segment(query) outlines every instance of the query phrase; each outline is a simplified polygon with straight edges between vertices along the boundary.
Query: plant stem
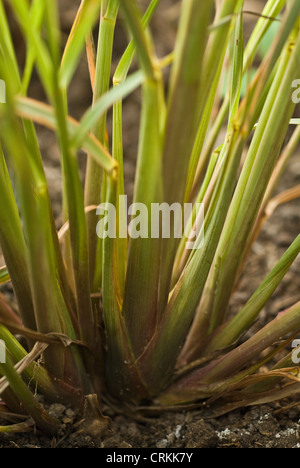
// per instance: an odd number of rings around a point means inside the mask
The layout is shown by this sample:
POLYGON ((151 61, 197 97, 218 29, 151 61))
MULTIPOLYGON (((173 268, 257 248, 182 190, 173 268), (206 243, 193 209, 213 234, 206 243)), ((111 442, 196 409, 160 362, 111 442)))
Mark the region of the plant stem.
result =
MULTIPOLYGON (((96 64, 96 69, 93 100, 94 103, 104 94, 108 91, 109 87, 113 45, 115 26, 118 10, 119 0, 110 0, 106 9, 105 2, 101 7, 101 13, 96 64)), ((91 157, 88 157, 85 185, 85 206, 99 205, 101 200, 102 170, 94 161, 91 157)), ((87 219, 89 246, 89 264, 91 285, 95 285, 100 279, 98 274, 98 281, 94 280, 96 268, 96 261, 98 266, 102 264, 101 257, 101 247, 97 250, 96 223, 96 218, 94 213, 88 213, 87 219), (100 259, 96 254, 100 252, 100 259)), ((96 127, 92 131, 101 143, 105 145, 106 125, 106 113, 101 118, 96 127)), ((99 282, 98 288, 101 286, 99 282)))
POLYGON ((18 374, 15 370, 12 363, 8 357, 6 364, 0 364, 0 371, 2 375, 5 375, 14 393, 19 400, 21 405, 25 410, 34 420, 40 429, 51 435, 56 435, 60 424, 47 413, 39 403, 18 374))

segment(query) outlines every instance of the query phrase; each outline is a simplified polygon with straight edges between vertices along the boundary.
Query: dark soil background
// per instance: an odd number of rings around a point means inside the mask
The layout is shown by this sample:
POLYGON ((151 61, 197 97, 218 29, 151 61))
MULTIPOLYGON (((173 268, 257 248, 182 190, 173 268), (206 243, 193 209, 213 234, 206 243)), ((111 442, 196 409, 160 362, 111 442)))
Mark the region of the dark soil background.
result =
MULTIPOLYGON (((216 418, 207 408, 180 412, 164 412, 158 415, 146 416, 117 412, 108 406, 102 407, 102 413, 110 418, 110 426, 101 436, 97 436, 84 425, 80 423, 80 418, 74 409, 58 404, 52 404, 48 410, 62 421, 61 432, 55 439, 46 437, 37 431, 16 435, 0 435, 0 448, 183 448, 300 448, 300 416, 298 399, 240 409, 216 418)), ((299 199, 277 209, 272 217, 265 225, 253 248, 238 290, 232 301, 232 310, 238 310, 245 302, 289 245, 299 233, 300 227, 299 199)), ((57 222, 57 228, 61 225, 61 176, 58 147, 52 132, 39 127, 39 138, 57 222)), ((124 102, 124 132, 126 185, 128 194, 132 194, 134 178, 139 119, 139 91, 124 102)), ((274 316, 300 299, 299 279, 300 261, 299 256, 269 303, 261 313, 260 320, 254 327, 259 327, 274 316)), ((152 24, 159 56, 167 54, 173 48, 180 2, 176 0, 163 0, 152 24)), ((79 119, 91 102, 91 92, 86 60, 82 59, 78 71, 70 89, 70 114, 79 119)), ((300 183, 300 151, 292 158, 278 189, 280 191, 300 183)), ((60 0, 63 32, 67 35, 70 29, 79 0, 60 0)), ((127 37, 120 24, 116 32, 115 63, 127 44, 127 37)), ((260 0, 248 0, 245 9, 260 12, 265 2, 260 0)), ((36 79, 31 88, 32 96, 42 98, 42 92, 36 79)), ((25 47, 15 27, 15 34, 21 61, 25 47)), ((255 17, 247 16, 246 35, 250 33, 255 17)), ((81 154, 80 159, 83 169, 85 164, 85 157, 81 154)))

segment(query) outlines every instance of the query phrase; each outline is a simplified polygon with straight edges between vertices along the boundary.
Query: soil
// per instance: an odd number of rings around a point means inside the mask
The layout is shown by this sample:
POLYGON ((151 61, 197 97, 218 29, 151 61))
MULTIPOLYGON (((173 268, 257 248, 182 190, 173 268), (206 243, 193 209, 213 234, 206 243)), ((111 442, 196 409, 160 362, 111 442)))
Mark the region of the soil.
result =
MULTIPOLYGON (((82 420, 76 409, 55 403, 48 407, 50 413, 61 421, 61 430, 56 438, 47 437, 35 429, 27 433, 19 434, 0 434, 0 448, 152 448, 156 449, 179 448, 300 448, 300 413, 298 399, 269 404, 239 409, 218 417, 214 413, 214 408, 206 407, 188 411, 174 412, 167 411, 160 414, 135 416, 117 411, 106 405, 101 408, 102 414, 110 420, 104 419, 104 429, 98 436, 82 420)), ((232 311, 238 310, 245 302, 294 239, 299 234, 300 222, 299 199, 277 209, 272 217, 265 225, 253 248, 238 290, 233 298, 231 305, 232 311)), ((38 133, 58 229, 61 225, 61 176, 58 147, 53 134, 40 127, 38 133)), ((124 103, 125 166, 127 194, 132 194, 134 177, 137 140, 137 129, 139 113, 139 91, 124 103)), ((300 261, 299 256, 271 300, 261 313, 259 321, 254 327, 260 327, 279 313, 300 299, 299 279, 300 261)), ((174 0, 163 0, 160 13, 152 24, 160 57, 172 50, 177 24, 177 18, 179 2, 174 0)), ((76 118, 80 118, 90 101, 91 97, 90 85, 87 73, 86 62, 83 58, 70 91, 70 100, 73 104, 69 112, 76 118)), ((300 183, 300 151, 291 160, 278 188, 279 192, 300 183)), ((74 17, 74 11, 80 0, 60 0, 62 11, 62 24, 64 32, 68 33, 74 17)), ((115 53, 116 63, 126 44, 126 33, 118 28, 115 53)), ((245 8, 254 11, 260 11, 265 2, 258 0, 248 0, 245 8)), ((37 80, 30 89, 33 96, 42 96, 37 80)), ((80 163, 84 170, 85 156, 80 154, 80 163)), ((251 29, 251 18, 247 24, 246 35, 251 29)), ((22 45, 20 41, 20 55, 22 55, 22 45)))
POLYGON ((74 424, 78 421, 74 410, 59 404, 52 404, 49 411, 61 419, 62 424, 60 434, 55 438, 49 438, 39 432, 14 435, 5 434, 1 435, 0 448, 76 448, 135 449, 189 449, 212 448, 300 448, 300 425, 298 408, 293 408, 280 413, 281 405, 277 404, 260 406, 236 411, 218 418, 204 418, 200 411, 173 413, 166 413, 158 417, 138 422, 130 419, 129 417, 112 415, 111 426, 102 437, 96 437, 80 430, 80 425, 74 428, 74 424))

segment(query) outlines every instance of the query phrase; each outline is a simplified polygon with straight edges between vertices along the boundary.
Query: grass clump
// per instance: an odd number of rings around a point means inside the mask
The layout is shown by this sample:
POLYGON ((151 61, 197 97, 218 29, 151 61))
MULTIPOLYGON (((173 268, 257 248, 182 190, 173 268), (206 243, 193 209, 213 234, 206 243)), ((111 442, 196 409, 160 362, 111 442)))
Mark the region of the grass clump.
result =
MULTIPOLYGON (((300 252, 299 235, 249 299, 233 318, 228 312, 231 300, 253 244, 267 216, 278 180, 299 142, 299 120, 293 118, 296 105, 295 85, 300 77, 300 1, 268 0, 248 41, 244 41, 244 1, 182 0, 175 50, 167 57, 157 57, 150 24, 161 0, 151 0, 144 13, 136 0, 83 0, 63 51, 57 0, 10 0, 10 7, 27 44, 25 66, 18 63, 4 1, 0 0, 0 75, 5 85, 5 101, 0 108, 0 244, 6 264, 0 269, 0 284, 11 282, 17 304, 17 311, 2 297, 0 303, 0 338, 5 343, 6 359, 0 365, 2 401, 11 412, 21 412, 43 430, 55 434, 58 424, 35 399, 36 390, 51 401, 67 401, 83 409, 85 398, 122 402, 138 408, 141 404, 178 408, 221 397, 240 406, 287 397, 299 392, 298 372, 290 343, 300 330, 300 302, 280 314, 245 341, 242 335, 254 323, 300 252), (141 118, 133 205, 128 212, 123 169, 123 100, 141 87, 141 118), (59 143, 63 184, 63 229, 57 231, 37 133, 40 124, 54 131, 59 143), (69 115, 69 88, 81 57, 87 53, 93 100, 79 122, 69 115), (119 17, 128 32, 128 45, 112 77, 112 60, 115 32, 119 17), (46 95, 45 103, 30 98, 28 90, 35 70, 46 95), (88 156, 83 185, 77 155, 82 148, 88 156), (108 128, 107 114, 112 109, 112 128, 108 128), (138 71, 132 71, 133 57, 137 57, 138 71), (17 339, 18 334, 27 339, 23 347, 17 339), (186 217, 183 207, 191 208, 186 217)), ((280 203, 300 196, 297 187, 275 200, 280 203)), ((0 429, 14 431, 14 425, 0 429)))

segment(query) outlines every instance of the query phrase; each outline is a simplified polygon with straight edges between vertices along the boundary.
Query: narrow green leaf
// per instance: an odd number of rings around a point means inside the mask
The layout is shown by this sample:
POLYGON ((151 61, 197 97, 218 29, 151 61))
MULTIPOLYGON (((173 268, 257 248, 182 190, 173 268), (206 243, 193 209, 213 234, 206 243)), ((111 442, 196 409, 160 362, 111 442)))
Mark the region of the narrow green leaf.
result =
POLYGON ((224 348, 237 340, 240 335, 254 322, 258 315, 279 285, 292 264, 300 252, 300 236, 298 236, 293 243, 280 260, 268 275, 259 288, 255 292, 236 316, 215 333, 205 350, 206 353, 216 349, 224 348))
MULTIPOLYGON (((93 100, 93 104, 108 91, 110 82, 115 27, 119 5, 119 0, 111 0, 108 2, 102 2, 99 28, 94 87, 93 100)), ((102 184, 102 180, 103 176, 101 167, 95 163, 91 155, 88 156, 85 178, 85 190, 84 197, 85 206, 99 205, 101 200, 102 184)), ((100 279, 95 277, 97 266, 102 264, 101 254, 102 250, 100 241, 95 238, 96 219, 92 212, 86 215, 87 219, 89 254, 89 266, 91 286, 96 287, 95 291, 98 291, 100 287, 100 279)), ((89 129, 104 147, 107 147, 106 140, 106 114, 105 112, 93 128, 89 129)))
MULTIPOLYGON (((266 17, 277 18, 283 9, 286 3, 286 0, 268 0, 262 12, 263 17, 259 18, 247 43, 245 50, 244 59, 244 69, 248 69, 252 64, 255 56, 259 47, 265 36, 271 28, 273 28, 274 21, 268 19, 266 17)), ((277 22, 275 27, 277 30, 277 22)))
POLYGON ((171 377, 177 357, 174 348, 179 352, 187 335, 203 290, 205 285, 226 216, 233 192, 243 146, 234 134, 224 145, 220 156, 224 162, 214 195, 208 211, 205 217, 205 236, 203 246, 198 250, 194 250, 182 274, 171 293, 166 310, 153 338, 139 359, 142 374, 155 393, 166 384, 171 377))
POLYGON ((0 238, 1 246, 8 270, 4 271, 4 280, 8 272, 14 289, 20 313, 25 325, 36 330, 36 325, 29 278, 29 273, 26 252, 26 248, 24 236, 17 205, 15 199, 2 149, 0 147, 0 195, 2 202, 0 206, 0 238))
MULTIPOLYGON (((243 260, 238 247, 242 239, 242 231, 247 237, 252 233, 247 220, 252 211, 252 224, 256 219, 253 213, 255 199, 263 189, 261 173, 255 175, 251 170, 254 159, 256 164, 269 171, 269 177, 271 176, 281 145, 279 138, 280 133, 283 142, 289 119, 289 115, 292 111, 293 105, 292 100, 284 100, 287 110, 283 109, 279 96, 291 95, 290 85, 292 78, 284 74, 289 73, 294 66, 294 73, 297 59, 294 54, 290 70, 286 63, 282 66, 283 58, 280 63, 281 67, 277 72, 277 79, 272 79, 272 86, 265 105, 264 114, 267 119, 271 114, 275 122, 267 124, 262 118, 261 123, 262 132, 258 140, 258 134, 254 135, 252 150, 254 150, 255 141, 259 144, 264 138, 269 138, 268 149, 263 151, 259 157, 257 153, 258 147, 247 156, 253 158, 243 169, 244 175, 244 182, 250 191, 249 178, 251 172, 251 179, 256 185, 255 189, 251 188, 251 194, 246 195, 244 200, 252 200, 243 211, 235 211, 235 218, 227 218, 226 223, 229 235, 229 241, 227 245, 220 243, 213 263, 210 270, 210 276, 203 292, 203 298, 199 306, 189 334, 186 341, 188 347, 192 348, 197 340, 199 347, 205 346, 205 342, 213 327, 218 326, 222 322, 222 317, 218 316, 218 325, 214 321, 217 317, 211 322, 210 314, 215 310, 224 317, 227 302, 233 287, 238 270, 232 265, 243 260), (223 286, 221 287, 220 275, 224 268, 225 263, 233 268, 230 274, 228 268, 226 274, 222 276, 223 286), (273 162, 268 165, 263 162, 268 153, 273 162), (230 255, 225 255, 230 244, 232 249, 230 255), (237 228, 237 218, 238 214, 241 222, 237 228), (283 91, 278 89, 281 85, 287 88, 283 91), (283 120, 280 126, 279 119, 280 114, 283 120), (269 129, 269 136, 264 132, 269 129), (279 128, 275 133, 274 128, 279 128), (218 275, 215 274, 217 267, 218 275), (275 105, 279 106, 275 110, 275 105), (214 292, 212 301, 212 291, 214 292), (247 176, 245 167, 247 167, 247 176)), ((275 44, 267 61, 268 67, 272 63, 276 67, 273 53, 276 57, 284 40, 281 35, 275 44)), ((293 28, 292 16, 296 12, 290 12, 281 26, 285 36, 288 32, 288 27, 293 28)), ((255 109, 251 98, 252 107, 247 114, 247 118, 250 122, 259 110, 261 105, 258 100, 257 110, 255 109)), ((284 56, 288 63, 292 52, 287 45, 284 56)), ((237 186, 242 184, 241 176, 237 186)), ((267 70, 265 62, 262 69, 267 70)), ((299 8, 295 2, 293 8, 299 8)), ((232 203, 229 212, 234 208, 232 203)), ((186 346, 185 353, 189 354, 186 346)), ((224 228, 222 238, 226 232, 224 228)), ((240 110, 243 114, 243 105, 240 110)), ((222 212, 217 209, 218 214, 222 212)), ((240 137, 244 138, 241 132, 240 137)))
POLYGON ((212 327, 220 323, 220 315, 224 313, 228 295, 233 286, 229 287, 228 282, 234 280, 229 271, 242 260, 238 250, 243 248, 242 242, 246 241, 250 234, 258 211, 282 145, 295 104, 291 100, 284 99, 285 107, 283 103, 283 97, 290 95, 292 91, 290 85, 297 73, 297 63, 300 51, 300 41, 298 41, 292 53, 288 44, 284 55, 263 110, 259 124, 254 136, 247 158, 226 223, 218 250, 223 259, 222 276, 225 282, 219 276, 218 283, 224 285, 219 290, 215 302, 215 314, 212 327), (251 189, 251 203, 248 195, 251 189), (222 300, 219 294, 222 289, 222 300))
MULTIPOLYGON (((121 84, 126 78, 130 68, 136 49, 134 40, 132 40, 127 47, 116 69, 113 80, 115 86, 116 85, 121 84)), ((143 28, 146 28, 150 22, 156 10, 159 5, 161 0, 151 0, 151 1, 142 19, 142 24, 143 28)))
POLYGON ((6 15, 3 3, 3 0, 0 0, 0 35, 1 47, 3 51, 3 55, 5 58, 7 67, 10 71, 10 85, 13 89, 14 92, 19 92, 21 84, 18 65, 15 51, 12 39, 11 34, 6 15))
POLYGON ((36 34, 36 29, 31 27, 31 22, 30 11, 26 0, 11 0, 11 5, 15 13, 25 38, 36 57, 36 62, 40 76, 48 95, 53 97, 53 85, 52 81, 53 65, 51 57, 45 43, 42 40, 40 36, 36 34))
POLYGON ((144 82, 144 76, 142 72, 138 71, 132 75, 122 84, 110 90, 96 101, 90 109, 84 115, 81 120, 78 128, 71 142, 71 146, 75 148, 80 148, 86 139, 92 127, 93 129, 97 123, 105 114, 109 108, 113 106, 113 104, 123 99, 130 94, 144 82))
MULTIPOLYGON (((251 82, 255 72, 253 68, 250 69, 250 76, 249 73, 249 68, 252 67, 253 60, 257 52, 260 43, 264 36, 272 25, 273 21, 267 18, 268 16, 275 17, 279 14, 287 0, 269 0, 266 5, 262 13, 266 17, 259 18, 259 19, 246 45, 244 55, 243 75, 242 86, 242 94, 244 97, 249 87, 249 78, 251 82)), ((230 93, 227 91, 217 117, 213 123, 207 139, 204 150, 200 156, 198 167, 196 172, 190 199, 194 199, 196 191, 200 189, 199 188, 200 183, 203 172, 208 159, 214 148, 214 145, 221 128, 224 123, 229 108, 230 98, 230 93)), ((199 147, 196 142, 194 150, 199 157, 200 152, 199 147)), ((264 82, 259 78, 260 82, 264 82)))
MULTIPOLYGON (((36 57, 35 51, 33 47, 28 47, 27 52, 22 82, 22 94, 26 94, 29 86, 32 74, 34 68, 34 64, 36 57)), ((35 34, 39 35, 41 30, 45 9, 45 2, 40 2, 39 0, 35 0, 32 4, 30 15, 32 19, 32 27, 35 31, 35 34)))
MULTIPOLYGON (((200 2, 196 0, 185 0, 182 5, 182 10, 177 41, 175 48, 171 78, 164 138, 163 157, 164 201, 171 205, 175 203, 183 204, 191 155, 197 133, 198 115, 198 100, 203 82, 201 72, 203 68, 203 58, 208 36, 208 28, 212 15, 213 2, 200 2), (181 119, 184 114, 185 118, 181 119)), ((171 239, 162 241, 161 279, 159 297, 159 317, 163 314, 168 298, 174 258, 178 242, 172 235, 171 239)), ((173 225, 170 232, 174 232, 173 225)))
POLYGON ((211 381, 211 379, 221 379, 225 376, 231 375, 241 369, 245 362, 248 362, 277 341, 293 331, 297 331, 300 326, 300 302, 290 308, 278 314, 277 317, 249 339, 223 357, 219 358, 214 364, 207 374, 206 381, 211 381))
POLYGON ((233 121, 238 110, 241 94, 242 79, 243 69, 243 51, 244 47, 243 34, 243 15, 240 13, 237 19, 236 24, 233 43, 232 42, 233 54, 232 76, 231 85, 231 90, 230 94, 231 98, 229 113, 229 126, 233 126, 233 121))
POLYGON ((100 4, 99 0, 82 0, 79 8, 71 31, 65 48, 59 74, 59 79, 63 87, 66 88, 70 82, 80 58, 80 55, 84 48, 86 38, 89 32, 92 28, 99 13, 100 8, 100 4))
POLYGON ((8 270, 6 266, 0 268, 0 283, 1 285, 6 283, 10 282, 10 276, 8 270))
MULTIPOLYGON (((104 319, 106 328, 107 340, 107 352, 106 375, 108 386, 111 386, 113 393, 119 396, 121 392, 123 398, 134 401, 138 392, 140 398, 147 398, 148 395, 138 370, 132 349, 130 340, 125 322, 125 318, 122 312, 122 300, 120 286, 119 282, 117 248, 117 239, 111 236, 106 236, 103 240, 103 256, 102 295, 104 319), (118 340, 114 339, 118 335, 118 340)), ((117 181, 110 179, 107 184, 107 193, 106 198, 107 202, 101 207, 105 210, 109 210, 109 205, 116 208, 117 204, 118 188, 117 181)), ((110 229, 117 229, 117 222, 114 226, 111 224, 110 229)), ((111 219, 109 223, 116 222, 116 219, 111 219)))
POLYGON ((120 4, 128 26, 133 37, 141 67, 148 79, 152 80, 155 79, 155 70, 153 62, 153 57, 152 44, 149 39, 144 30, 141 12, 140 11, 137 5, 136 0, 120 0, 120 4))
MULTIPOLYGON (((138 356, 153 333, 156 327, 158 318, 158 311, 157 307, 160 270, 160 239, 151 237, 151 209, 152 203, 162 203, 162 174, 161 164, 162 146, 160 130, 160 111, 159 90, 160 84, 155 82, 146 80, 143 87, 143 104, 140 133, 140 139, 138 159, 138 169, 134 197, 134 204, 142 204, 144 212, 140 212, 141 222, 141 235, 137 238, 130 238, 127 273, 124 296, 123 311, 135 355, 138 356), (137 291, 144 291, 143 295, 136 294, 137 291), (145 316, 141 315, 140 310, 145 310, 145 316), (142 231, 147 226, 147 233, 142 231)), ((134 218, 138 213, 133 213, 134 218)))
MULTIPOLYGON (((123 115, 122 106, 122 98, 114 104, 113 111, 113 128, 112 155, 118 163, 119 168, 118 175, 118 191, 119 197, 124 195, 124 181, 123 158, 123 124, 122 119, 123 115)), ((118 237, 116 251, 117 259, 119 283, 122 299, 124 295, 126 276, 128 253, 128 240, 127 235, 122 238, 118 237)), ((132 40, 125 51, 114 74, 113 81, 114 88, 122 86, 126 78, 136 50, 134 41, 132 40)), ((127 232, 127 216, 125 203, 117 201, 116 206, 118 215, 117 218, 120 222, 118 228, 127 232)), ((161 0, 151 0, 151 1, 142 19, 142 23, 143 29, 147 27, 161 0)))
MULTIPOLYGON (((44 366, 38 365, 35 360, 27 365, 21 374, 29 387, 31 385, 46 396, 49 400, 51 399, 54 401, 61 398, 68 403, 71 396, 67 386, 64 386, 62 381, 54 380, 47 371, 44 366)), ((0 338, 5 343, 6 349, 6 353, 10 358, 14 365, 18 365, 19 362, 23 360, 28 356, 28 352, 23 347, 14 335, 4 326, 0 324, 0 338)), ((76 398, 74 394, 74 400, 78 404, 80 397, 76 398)), ((24 329, 23 325, 21 329, 24 329)))
MULTIPOLYGON (((16 97, 16 111, 19 116, 25 118, 30 119, 37 123, 45 126, 53 130, 57 130, 57 125, 53 108, 52 107, 40 102, 29 98, 21 97, 16 97)), ((100 166, 109 173, 111 173, 116 169, 117 165, 104 147, 94 136, 89 134, 85 136, 82 146, 85 150, 91 154, 91 155, 100 166)), ((72 118, 70 116, 67 120, 68 128, 71 137, 75 137, 80 124, 72 118)))
POLYGON ((29 416, 31 416, 40 429, 53 436, 57 433, 59 425, 58 421, 48 414, 42 406, 36 399, 20 376, 14 368, 13 364, 9 357, 4 365, 0 363, 0 373, 6 377, 13 392, 22 404, 23 407, 29 416))
MULTIPOLYGON (((6 119, 1 120, 0 132, 9 153, 10 162, 14 172, 16 190, 18 197, 19 207, 24 228, 24 236, 26 240, 26 260, 28 267, 26 278, 30 284, 36 324, 33 329, 37 328, 42 333, 53 332, 70 334, 74 338, 72 326, 61 288, 61 280, 58 276, 59 272, 56 245, 53 235, 53 219, 45 175, 39 163, 35 158, 35 154, 30 151, 24 134, 17 120, 7 115, 6 119), (32 219, 39 219, 39 229, 32 223, 32 219)), ((45 359, 53 374, 60 377, 64 375, 64 351, 60 346, 54 346, 45 352, 45 359)))

